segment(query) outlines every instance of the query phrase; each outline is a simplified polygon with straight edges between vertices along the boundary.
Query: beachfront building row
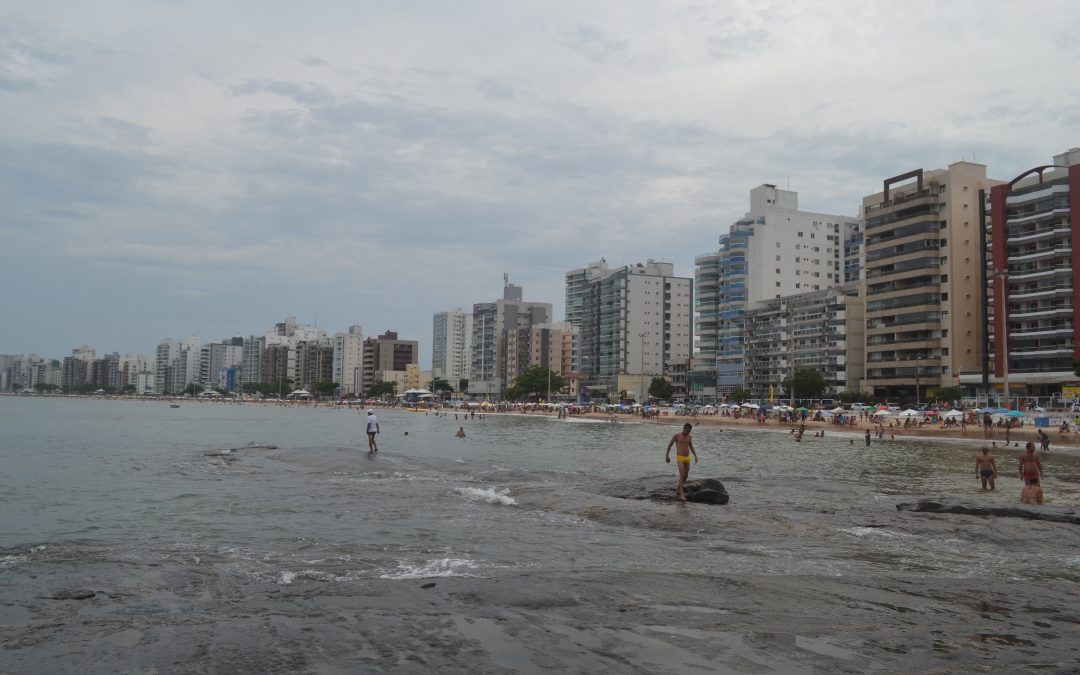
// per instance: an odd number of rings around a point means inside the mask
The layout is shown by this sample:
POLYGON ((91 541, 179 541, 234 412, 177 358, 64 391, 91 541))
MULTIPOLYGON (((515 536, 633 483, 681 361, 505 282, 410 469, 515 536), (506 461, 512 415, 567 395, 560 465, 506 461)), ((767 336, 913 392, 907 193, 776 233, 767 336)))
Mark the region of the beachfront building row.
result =
POLYGON ((645 399, 651 378, 667 376, 673 366, 687 363, 692 353, 693 337, 691 325, 692 279, 675 276, 673 264, 649 260, 645 263, 611 268, 603 261, 566 273, 567 324, 578 331, 577 373, 581 388, 613 398, 625 396, 639 400, 645 399))
POLYGON ((695 258, 694 297, 696 355, 707 372, 694 375, 698 380, 709 371, 708 359, 713 359, 717 395, 721 396, 746 386, 746 313, 761 301, 824 289, 858 279, 860 275, 860 225, 855 217, 799 210, 797 192, 781 189, 770 183, 750 190, 750 210, 719 237, 717 250, 695 258))

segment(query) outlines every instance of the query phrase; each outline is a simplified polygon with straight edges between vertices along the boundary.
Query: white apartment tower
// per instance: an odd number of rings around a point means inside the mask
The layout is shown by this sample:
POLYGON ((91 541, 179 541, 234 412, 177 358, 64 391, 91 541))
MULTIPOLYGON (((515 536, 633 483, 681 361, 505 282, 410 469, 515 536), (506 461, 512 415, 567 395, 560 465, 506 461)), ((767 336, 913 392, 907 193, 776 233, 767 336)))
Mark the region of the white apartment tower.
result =
POLYGON ((470 379, 472 350, 472 315, 459 308, 454 310, 436 313, 433 319, 432 378, 443 378, 456 389, 460 379, 470 379))
POLYGON ((335 334, 333 342, 334 346, 333 365, 333 381, 337 382, 343 394, 358 394, 362 392, 361 385, 363 358, 363 343, 362 326, 354 325, 349 327, 347 332, 335 334))
POLYGON ((726 393, 745 385, 744 346, 745 312, 762 300, 824 289, 841 284, 859 271, 845 268, 851 257, 850 247, 845 253, 845 241, 860 230, 856 217, 798 210, 798 192, 780 189, 776 185, 765 184, 750 190, 750 210, 720 237, 718 250, 695 258, 696 313, 695 332, 697 352, 703 357, 716 359, 717 393, 726 393))
POLYGON ((673 364, 685 363, 690 357, 692 348, 691 311, 693 279, 674 276, 673 264, 648 260, 646 264, 628 265, 613 269, 589 280, 584 288, 580 319, 579 368, 585 386, 615 394, 619 375, 663 376, 673 364))

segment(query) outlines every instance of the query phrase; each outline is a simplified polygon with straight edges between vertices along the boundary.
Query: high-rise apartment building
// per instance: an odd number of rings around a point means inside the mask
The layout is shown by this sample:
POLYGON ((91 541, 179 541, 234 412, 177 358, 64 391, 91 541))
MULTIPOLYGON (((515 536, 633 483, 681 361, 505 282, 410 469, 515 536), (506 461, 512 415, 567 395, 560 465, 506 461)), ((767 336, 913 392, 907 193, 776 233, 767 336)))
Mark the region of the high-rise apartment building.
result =
POLYGON ((580 331, 579 364, 583 385, 615 396, 620 392, 620 376, 635 376, 638 389, 648 376, 664 376, 670 364, 687 362, 692 351, 691 306, 693 279, 675 276, 672 264, 648 260, 646 264, 625 265, 590 279, 582 292, 584 299, 580 314, 580 331))
POLYGON ((518 375, 524 372, 528 363, 528 339, 522 336, 521 330, 528 331, 532 326, 551 323, 552 307, 550 303, 527 302, 523 300, 523 291, 521 287, 510 283, 504 278, 503 298, 494 302, 474 304, 472 318, 472 354, 469 385, 469 393, 490 396, 498 396, 504 393, 518 375))
POLYGON ((854 283, 762 301, 746 312, 746 333, 745 338, 746 368, 745 387, 754 398, 780 397, 784 380, 792 377, 797 370, 809 369, 819 372, 825 380, 828 395, 836 395, 846 391, 860 391, 863 375, 864 307, 860 284, 854 283))
POLYGON ((750 190, 750 210, 719 238, 719 249, 695 259, 696 348, 699 359, 716 356, 717 393, 725 393, 745 386, 744 359, 745 313, 759 301, 822 289, 841 284, 859 271, 850 267, 851 245, 846 243, 859 229, 857 219, 847 216, 798 210, 798 193, 766 184, 750 190))
POLYGON ((225 389, 225 370, 236 367, 241 365, 243 360, 243 338, 234 338, 226 342, 208 343, 201 346, 199 352, 199 360, 196 384, 204 390, 217 389, 225 389))
POLYGON ((610 270, 604 258, 599 261, 591 263, 583 268, 572 270, 565 275, 565 322, 572 326, 581 326, 586 293, 589 287, 589 283, 593 280, 609 274, 610 270))
MULTIPOLYGON (((1007 377, 1010 401, 1019 396, 1052 397, 1062 395, 1070 401, 1080 396, 1073 360, 1080 358, 1080 323, 1073 317, 1080 304, 1080 236, 1075 244, 1072 235, 1080 230, 1080 148, 1073 148, 1053 158, 1052 163, 1025 171, 1010 182, 992 186, 984 203, 990 222, 986 249, 984 298, 964 306, 989 309, 984 321, 992 368, 981 380, 1001 392, 1007 377)), ((975 378, 970 368, 962 372, 961 383, 973 385, 975 378)))
POLYGON ((460 309, 435 313, 433 320, 432 369, 433 377, 445 379, 456 390, 461 379, 469 379, 472 354, 472 315, 460 309))
POLYGON ((382 335, 364 340, 364 347, 361 377, 361 389, 365 392, 379 380, 378 374, 384 371, 394 371, 405 372, 409 364, 418 364, 418 342, 413 340, 401 340, 395 331, 387 331, 382 335))
POLYGON ((985 165, 965 161, 951 164, 947 169, 926 171, 919 169, 885 179, 882 192, 864 197, 862 204, 866 314, 865 388, 880 400, 922 400, 932 388, 956 384, 962 370, 979 370, 983 361, 981 305, 983 268, 982 225, 980 218, 980 192, 1000 182, 988 178, 985 165))
POLYGON ((358 394, 362 392, 361 381, 363 358, 363 343, 362 326, 354 325, 349 327, 347 332, 334 334, 333 381, 337 382, 343 394, 358 394))

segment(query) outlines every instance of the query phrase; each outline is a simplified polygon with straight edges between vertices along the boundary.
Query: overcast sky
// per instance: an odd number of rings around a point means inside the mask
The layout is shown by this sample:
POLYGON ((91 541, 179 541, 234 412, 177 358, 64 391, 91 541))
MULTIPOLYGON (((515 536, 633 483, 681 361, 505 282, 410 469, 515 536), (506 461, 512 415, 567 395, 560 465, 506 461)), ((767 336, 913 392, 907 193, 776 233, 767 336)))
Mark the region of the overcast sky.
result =
POLYGON ((0 351, 60 358, 82 343, 106 351, 152 353, 159 339, 194 334, 206 341, 261 332, 289 314, 334 332, 359 323, 367 336, 390 329, 421 342, 423 366, 430 365, 432 313, 500 297, 503 273, 524 287, 526 300, 551 301, 562 319, 565 271, 604 257, 614 265, 661 258, 689 277, 694 257, 715 247, 717 235, 748 209, 748 190, 766 181, 797 190, 804 209, 855 215, 861 196, 880 190, 883 177, 967 158, 989 164, 991 176, 1007 179, 1080 142, 1078 2, 716 2, 271 2, 22 2, 0 0, 0 351))

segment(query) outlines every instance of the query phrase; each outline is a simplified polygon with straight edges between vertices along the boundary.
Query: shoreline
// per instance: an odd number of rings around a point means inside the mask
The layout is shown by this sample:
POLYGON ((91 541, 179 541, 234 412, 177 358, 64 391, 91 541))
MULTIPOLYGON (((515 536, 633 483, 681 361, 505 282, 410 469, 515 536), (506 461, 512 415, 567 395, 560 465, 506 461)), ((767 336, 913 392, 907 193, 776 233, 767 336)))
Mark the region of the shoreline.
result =
MULTIPOLYGON (((1022 449, 1025 442, 1032 441, 1038 445, 1037 428, 1031 425, 1011 430, 1009 444, 1005 444, 1005 429, 993 428, 991 436, 986 436, 982 428, 971 425, 967 428, 909 427, 885 425, 883 440, 937 440, 975 445, 986 444, 998 449, 1022 449)), ((745 430, 757 430, 776 433, 787 432, 805 423, 791 423, 770 419, 763 424, 752 418, 735 418, 719 415, 674 415, 666 413, 658 416, 644 418, 639 415, 588 412, 569 415, 564 419, 587 419, 599 422, 615 419, 617 424, 680 425, 688 421, 696 426, 718 427, 745 430)), ((199 399, 176 397, 148 398, 126 397, 42 396, 21 396, 10 394, 14 397, 51 400, 75 400, 171 404, 178 403, 205 405, 247 405, 296 409, 359 410, 371 407, 381 410, 420 411, 412 408, 374 404, 324 402, 199 399)), ((874 424, 857 419, 851 424, 840 426, 828 421, 805 421, 806 431, 810 434, 824 430, 827 434, 860 440, 869 429, 874 441, 878 441, 874 424)), ((1067 449, 1080 452, 1080 426, 1065 434, 1054 427, 1045 428, 1051 439, 1051 449, 1067 449)), ((477 414, 490 415, 557 418, 557 411, 531 410, 525 414, 519 411, 485 411, 477 414)), ((460 409, 448 408, 429 411, 463 415, 460 409)))

